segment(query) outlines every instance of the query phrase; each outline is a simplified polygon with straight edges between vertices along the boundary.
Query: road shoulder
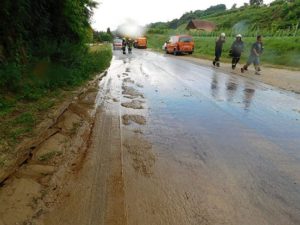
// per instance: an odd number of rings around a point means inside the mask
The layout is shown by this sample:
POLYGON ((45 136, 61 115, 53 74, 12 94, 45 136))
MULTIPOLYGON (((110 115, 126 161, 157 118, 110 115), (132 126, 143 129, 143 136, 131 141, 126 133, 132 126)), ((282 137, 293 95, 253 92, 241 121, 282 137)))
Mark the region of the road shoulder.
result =
POLYGON ((261 66, 262 72, 261 70, 261 75, 255 75, 255 73, 253 65, 248 68, 250 69, 242 74, 240 70, 243 64, 238 64, 236 69, 234 70, 231 69, 231 64, 225 62, 221 62, 221 67, 215 67, 212 65, 212 61, 208 60, 185 55, 180 56, 176 56, 168 55, 170 57, 174 57, 197 64, 203 66, 215 68, 217 70, 229 74, 233 74, 245 77, 265 83, 285 90, 294 92, 295 93, 300 94, 300 71, 298 70, 281 69, 268 67, 269 66, 264 66, 263 61, 261 66))

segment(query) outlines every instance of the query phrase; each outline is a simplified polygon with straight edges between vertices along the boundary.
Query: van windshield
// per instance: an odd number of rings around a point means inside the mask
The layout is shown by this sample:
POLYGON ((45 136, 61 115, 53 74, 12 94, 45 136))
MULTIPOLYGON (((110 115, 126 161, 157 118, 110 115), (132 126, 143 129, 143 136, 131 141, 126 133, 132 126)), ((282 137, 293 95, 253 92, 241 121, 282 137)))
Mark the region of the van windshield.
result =
POLYGON ((190 37, 180 37, 179 42, 191 42, 194 40, 190 37))
POLYGON ((117 43, 122 43, 122 39, 115 39, 114 42, 117 43))

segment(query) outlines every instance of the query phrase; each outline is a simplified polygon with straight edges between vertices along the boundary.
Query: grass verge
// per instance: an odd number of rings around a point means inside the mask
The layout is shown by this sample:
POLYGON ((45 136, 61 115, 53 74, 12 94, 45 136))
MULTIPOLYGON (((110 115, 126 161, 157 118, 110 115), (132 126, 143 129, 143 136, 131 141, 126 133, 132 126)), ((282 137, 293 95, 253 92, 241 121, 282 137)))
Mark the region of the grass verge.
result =
MULTIPOLYGON (((59 104, 79 86, 84 84, 88 80, 92 79, 95 74, 103 72, 110 64, 112 56, 111 46, 108 44, 106 45, 100 45, 92 46, 88 52, 80 58, 80 62, 70 66, 50 62, 46 60, 37 60, 33 62, 27 68, 22 68, 21 79, 15 91, 7 91, 1 90, 0 95, 0 155, 15 154, 15 146, 25 137, 30 137, 34 135, 34 127, 42 121, 52 107, 59 104)), ((0 68, 2 73, 7 72, 6 76, 13 76, 13 72, 19 72, 8 68, 12 66, 8 64, 6 68, 0 68)), ((0 158, 0 167, 5 166, 5 159, 0 158)))

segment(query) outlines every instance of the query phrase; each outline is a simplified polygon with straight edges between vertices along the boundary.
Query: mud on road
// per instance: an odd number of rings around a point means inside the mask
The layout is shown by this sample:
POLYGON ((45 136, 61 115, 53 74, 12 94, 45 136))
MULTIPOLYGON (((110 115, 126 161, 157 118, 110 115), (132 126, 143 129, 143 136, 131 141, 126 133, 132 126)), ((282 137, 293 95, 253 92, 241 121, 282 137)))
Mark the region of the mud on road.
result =
POLYGON ((299 96, 246 78, 224 73, 214 69, 197 65, 175 58, 140 50, 129 56, 116 52, 107 75, 97 86, 92 88, 66 111, 54 128, 58 131, 40 146, 29 161, 17 172, 14 178, 8 180, 0 190, 0 198, 5 204, 0 204, 0 224, 83 225, 181 225, 185 224, 206 225, 273 225, 300 224, 300 152, 300 131, 299 96))
POLYGON ((85 157, 90 144, 90 139, 94 121, 94 104, 98 91, 98 78, 94 83, 90 83, 86 89, 81 92, 62 112, 51 126, 46 133, 52 133, 48 136, 40 136, 39 144, 34 146, 25 161, 16 171, 3 182, 0 191, 0 197, 1 201, 0 208, 0 224, 10 225, 11 224, 41 224, 37 221, 52 208, 67 198, 68 194, 64 189, 69 180, 70 174, 74 174, 81 169, 85 157))

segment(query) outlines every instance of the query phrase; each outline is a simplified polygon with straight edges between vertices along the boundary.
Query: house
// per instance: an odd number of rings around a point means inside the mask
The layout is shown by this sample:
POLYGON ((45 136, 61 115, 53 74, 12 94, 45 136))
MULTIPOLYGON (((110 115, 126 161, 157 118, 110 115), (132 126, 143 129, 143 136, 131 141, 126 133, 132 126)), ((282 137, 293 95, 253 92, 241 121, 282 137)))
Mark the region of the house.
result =
POLYGON ((216 27, 215 23, 209 21, 199 20, 191 20, 187 25, 186 29, 189 30, 193 30, 193 29, 205 31, 210 32, 212 32, 216 27))

